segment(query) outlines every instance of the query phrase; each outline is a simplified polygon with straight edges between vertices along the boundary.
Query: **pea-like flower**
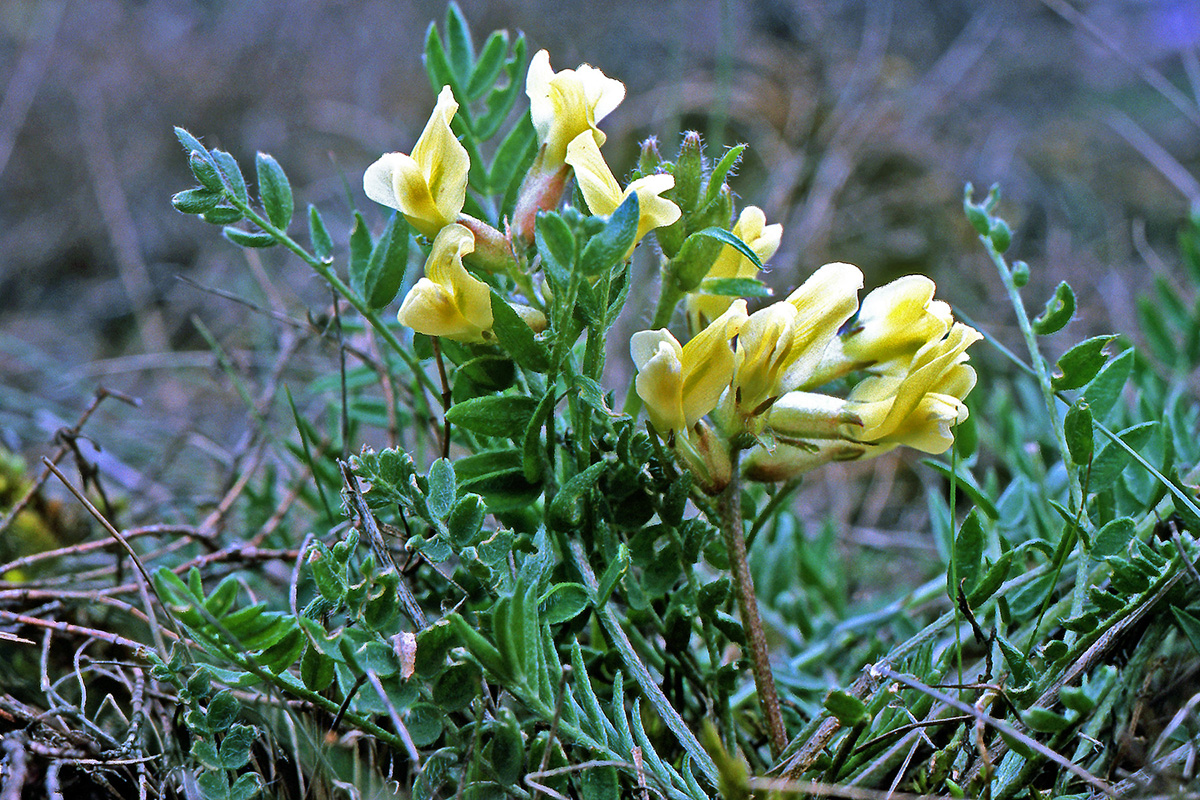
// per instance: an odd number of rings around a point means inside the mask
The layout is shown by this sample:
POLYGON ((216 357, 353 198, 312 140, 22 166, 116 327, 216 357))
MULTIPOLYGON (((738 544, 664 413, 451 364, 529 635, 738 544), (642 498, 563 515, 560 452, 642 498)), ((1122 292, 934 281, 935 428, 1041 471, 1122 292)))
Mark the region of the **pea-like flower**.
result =
POLYGON ((544 149, 539 160, 547 168, 564 164, 569 143, 582 133, 589 132, 597 147, 603 145, 606 137, 596 124, 614 110, 625 98, 625 86, 620 81, 609 78, 600 70, 585 64, 574 70, 567 69, 556 72, 551 68, 548 51, 540 50, 531 60, 527 75, 526 91, 530 101, 530 113, 539 143, 544 149))
POLYGON ((364 191, 369 198, 383 205, 399 210, 415 230, 433 239, 442 229, 456 221, 464 205, 470 163, 467 151, 451 130, 450 123, 458 108, 450 86, 445 86, 441 91, 432 115, 413 148, 412 154, 394 153, 385 154, 368 168, 364 176, 364 191))
POLYGON ((665 329, 637 332, 631 338, 631 354, 638 371, 635 387, 656 430, 666 435, 690 430, 702 417, 713 409, 729 385, 735 369, 735 355, 729 343, 739 332, 747 317, 745 300, 736 300, 725 313, 683 346, 665 329))
POLYGON ((660 195, 674 186, 674 177, 667 174, 649 175, 633 181, 623 192, 605 161, 593 136, 585 131, 571 141, 567 149, 566 161, 574 170, 577 183, 590 211, 596 215, 607 216, 612 214, 630 194, 638 194, 639 222, 634 244, 640 241, 649 230, 671 224, 680 218, 681 212, 677 205, 660 195))
POLYGON ((983 337, 978 331, 962 323, 954 323, 947 334, 922 346, 907 365, 882 374, 869 376, 853 388, 847 399, 847 409, 861 420, 861 425, 843 425, 844 438, 874 445, 891 446, 904 445, 932 454, 944 453, 954 443, 951 427, 966 420, 969 413, 963 400, 975 385, 976 373, 967 363, 966 348, 983 337))
POLYGON ((449 224, 437 234, 425 268, 426 276, 420 279, 407 294, 398 313, 399 322, 423 334, 443 337, 466 343, 490 341, 493 337, 491 330, 493 322, 490 290, 487 284, 471 276, 463 265, 462 258, 473 252, 475 245, 474 237, 470 230, 460 224, 449 224))
MULTIPOLYGON (((769 260, 777 251, 781 243, 782 224, 767 225, 765 213, 757 206, 747 206, 741 213, 731 232, 745 243, 763 263, 769 260)), ((707 274, 706 278, 756 278, 758 269, 753 262, 732 246, 724 245, 707 274)), ((699 330, 726 310, 733 301, 732 297, 689 293, 687 300, 687 313, 690 326, 693 331, 699 330)))
POLYGON ((863 284, 863 276, 858 268, 846 263, 831 263, 820 268, 784 301, 773 304, 750 316, 739 332, 737 347, 739 362, 728 404, 733 406, 722 414, 731 432, 740 427, 752 433, 760 430, 764 421, 761 417, 780 396, 799 388, 808 388, 829 344, 842 324, 851 317, 857 307, 857 293, 863 284))
POLYGON ((932 280, 922 275, 907 275, 874 290, 866 295, 857 314, 844 328, 825 353, 825 361, 819 369, 821 384, 854 370, 865 369, 880 372, 895 368, 894 364, 906 365, 920 348, 945 336, 954 321, 948 303, 932 300, 936 287, 932 280))

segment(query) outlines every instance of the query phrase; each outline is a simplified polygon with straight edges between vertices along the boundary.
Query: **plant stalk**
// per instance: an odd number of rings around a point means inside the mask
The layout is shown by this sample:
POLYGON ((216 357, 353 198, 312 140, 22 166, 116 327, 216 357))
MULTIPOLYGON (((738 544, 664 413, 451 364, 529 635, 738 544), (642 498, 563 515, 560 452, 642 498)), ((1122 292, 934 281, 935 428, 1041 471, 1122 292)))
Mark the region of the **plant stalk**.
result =
POLYGON ((731 455, 732 466, 730 482, 718 498, 721 527, 729 557, 735 592, 743 625, 746 631, 751 654, 752 668, 758 699, 767 725, 772 755, 777 758, 786 746, 787 740, 777 692, 769 660, 769 653, 748 561, 744 536, 738 459, 739 453, 736 449, 731 455))

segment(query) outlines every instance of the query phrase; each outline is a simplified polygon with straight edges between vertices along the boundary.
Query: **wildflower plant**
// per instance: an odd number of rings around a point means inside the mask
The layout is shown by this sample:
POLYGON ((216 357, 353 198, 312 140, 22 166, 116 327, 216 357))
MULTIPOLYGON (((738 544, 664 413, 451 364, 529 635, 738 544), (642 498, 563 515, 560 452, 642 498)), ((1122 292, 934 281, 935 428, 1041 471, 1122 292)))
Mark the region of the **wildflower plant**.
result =
MULTIPOLYGON (((1145 613, 1176 583, 1189 556, 1179 538, 1156 549, 1145 543, 1155 520, 1118 484, 1128 458, 1146 467, 1160 513, 1196 513, 1187 479, 1166 467, 1170 449, 1195 463, 1196 442, 1180 441, 1186 420, 1157 422, 1157 466, 1137 452, 1144 433, 1118 401, 1133 355, 1106 356, 1111 337, 1088 340, 1065 353, 1052 377, 1037 339, 1063 327, 1074 308, 1069 286, 1033 321, 1019 298, 1026 273, 1003 259, 1012 236, 992 196, 964 207, 1013 298, 1050 439, 1040 462, 1009 472, 1025 481, 1022 496, 973 454, 979 426, 968 405, 1017 403, 1007 391, 978 392, 972 356, 984 334, 955 314, 929 278, 912 274, 875 288, 870 265, 800 265, 791 292, 776 301, 758 277, 787 233, 755 206, 739 206, 728 183, 744 144, 709 162, 698 134, 686 133, 673 160, 647 140, 631 177, 618 179, 606 161, 604 122, 625 97, 622 83, 589 64, 555 71, 545 50, 527 58, 525 39, 495 32, 477 50, 460 11, 452 5, 442 28, 431 26, 424 57, 437 104, 417 142, 364 166, 363 194, 391 214, 378 234, 354 210, 347 247, 336 247, 323 214, 311 205, 297 222, 291 185, 274 157, 257 156, 255 197, 234 158, 177 129, 198 186, 174 196, 175 208, 220 226, 241 247, 284 247, 313 269, 362 320, 357 334, 378 342, 391 413, 403 421, 388 447, 364 432, 357 456, 312 465, 320 496, 339 493, 348 527, 316 528, 298 558, 289 612, 242 604, 237 584, 159 571, 156 589, 191 641, 204 671, 161 653, 155 669, 193 708, 207 796, 250 796, 260 784, 236 777, 247 761, 216 751, 215 699, 236 717, 232 689, 273 693, 302 702, 331 730, 356 729, 405 763, 390 772, 418 797, 614 797, 635 790, 669 798, 744 797, 767 777, 1014 797, 1048 761, 1089 763, 1056 784, 1112 791, 1095 773, 1106 756, 1091 748, 1121 691, 1093 651, 1128 613, 1145 613), (805 609, 831 600, 829 540, 808 541, 785 500, 802 479, 835 463, 868 460, 899 447, 934 455, 952 490, 928 497, 944 548, 946 574, 882 611, 817 630, 805 609), (611 370, 604 343, 647 286, 630 272, 636 253, 657 265, 653 321, 628 341, 629 362, 611 370), (921 602, 943 604, 942 615, 893 646, 854 650, 842 634, 903 623, 921 602), (841 685, 816 689, 809 668, 822 652, 841 685), (786 662, 772 661, 769 632, 793 628, 786 662), (927 741, 935 750, 921 771, 897 765, 927 741), (1032 499, 1033 476, 1061 482, 1057 496, 1032 499), (1037 532, 1015 530, 1008 511, 1020 507, 1037 532), (622 399, 612 374, 635 374, 622 399)), ((1200 622, 1181 606, 1178 625, 1195 644, 1200 622)))

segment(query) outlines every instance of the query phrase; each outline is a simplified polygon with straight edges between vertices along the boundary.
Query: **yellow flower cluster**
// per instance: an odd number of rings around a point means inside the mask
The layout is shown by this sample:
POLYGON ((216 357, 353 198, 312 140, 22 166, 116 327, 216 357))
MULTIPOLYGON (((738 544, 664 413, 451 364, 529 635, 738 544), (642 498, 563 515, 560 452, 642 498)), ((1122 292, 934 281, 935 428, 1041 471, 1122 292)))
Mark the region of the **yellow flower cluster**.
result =
MULTIPOLYGON (((401 213, 414 230, 434 242, 424 277, 408 292, 398 316, 401 322, 419 332, 466 342, 482 342, 491 338, 492 318, 488 285, 469 273, 467 267, 493 271, 514 265, 512 239, 494 228, 463 213, 471 158, 450 127, 459 106, 449 85, 440 91, 433 113, 410 153, 387 153, 366 169, 363 182, 366 196, 401 213)), ((640 215, 634 246, 649 230, 674 223, 681 216, 678 206, 660 195, 674 187, 674 178, 667 174, 645 176, 622 189, 599 151, 606 137, 596 124, 616 108, 625 97, 624 84, 587 65, 555 72, 544 49, 533 57, 527 74, 526 91, 539 146, 537 157, 522 186, 512 225, 513 232, 526 241, 532 241, 535 212, 558 205, 568 176, 573 173, 591 214, 610 216, 631 193, 638 196, 640 215)), ((545 328, 545 318, 533 309, 517 306, 516 311, 537 330, 545 328)))
MULTIPOLYGON (((908 276, 869 293, 859 306, 858 293, 863 284, 861 271, 846 263, 825 264, 787 298, 747 316, 744 301, 735 301, 682 348, 666 330, 635 333, 630 347, 638 373, 636 388, 654 428, 668 439, 707 489, 721 489, 728 458, 712 457, 714 433, 702 418, 710 414, 726 443, 725 451, 752 441, 745 471, 753 479, 771 481, 794 477, 827 462, 872 457, 902 444, 929 453, 942 453, 953 444, 952 426, 968 418, 963 399, 975 384, 975 372, 967 363, 966 347, 981 338, 977 331, 953 320, 947 304, 933 300, 934 283, 924 276, 908 276), (866 373, 844 399, 811 391, 857 370, 866 373)), ((689 301, 689 310, 701 308, 708 298, 689 301)))

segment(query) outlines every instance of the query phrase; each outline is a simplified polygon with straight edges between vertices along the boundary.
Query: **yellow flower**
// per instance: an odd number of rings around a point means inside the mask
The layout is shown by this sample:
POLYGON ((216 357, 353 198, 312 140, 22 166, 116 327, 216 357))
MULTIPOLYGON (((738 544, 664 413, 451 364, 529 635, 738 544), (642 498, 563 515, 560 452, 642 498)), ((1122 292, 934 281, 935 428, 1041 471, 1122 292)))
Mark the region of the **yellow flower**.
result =
POLYGON ((714 408, 723 392, 728 388, 735 366, 735 355, 728 343, 739 331, 746 318, 745 300, 737 300, 724 314, 682 347, 670 332, 664 329, 635 333, 631 339, 631 354, 638 371, 635 386, 654 428, 664 434, 688 431, 706 414, 714 408))
POLYGON ((368 168, 364 176, 364 191, 370 199, 401 212, 414 229, 432 239, 445 227, 455 222, 463 208, 470 164, 467 152, 451 130, 450 123, 458 108, 450 86, 441 89, 433 114, 413 148, 412 155, 397 153, 385 154, 368 168))
POLYGON ((674 187, 674 177, 666 174, 655 174, 635 180, 623 192, 603 158, 594 137, 584 132, 571 141, 567 149, 566 161, 574 170, 577 182, 590 211, 596 215, 607 216, 612 214, 630 194, 638 194, 639 220, 634 245, 651 229, 672 224, 682 215, 677 205, 659 195, 674 187))
POLYGON ((936 287, 933 281, 923 275, 907 275, 867 294, 858 313, 826 351, 825 361, 818 370, 823 384, 856 369, 871 368, 881 364, 877 372, 896 368, 893 363, 906 365, 921 346, 944 337, 953 322, 950 306, 944 302, 932 300, 936 287))
POLYGON ((463 266, 462 258, 474 251, 474 235, 462 225, 452 224, 446 226, 435 238, 431 253, 425 265, 426 276, 420 279, 408 293, 398 313, 399 322, 423 334, 443 337, 462 342, 483 342, 491 339, 493 319, 490 290, 487 284, 471 276, 463 266))
MULTIPOLYGON (((768 261, 777 251, 781 242, 782 224, 766 225, 765 213, 757 206, 747 206, 741 213, 737 222, 732 229, 732 233, 744 242, 762 263, 768 261)), ((755 278, 758 270, 753 262, 732 246, 724 245, 707 274, 706 278, 755 278)), ((726 310, 734 298, 724 296, 689 293, 687 300, 687 312, 691 330, 699 330, 726 310)))
MULTIPOLYGON (((732 401, 736 417, 745 425, 749 418, 762 414, 781 396, 795 389, 808 387, 828 345, 840 327, 857 309, 857 292, 862 286, 862 274, 855 266, 834 262, 820 268, 785 300, 767 307, 750 316, 739 333, 737 347, 739 362, 733 384, 732 401)), ((747 427, 753 432, 762 425, 761 421, 747 427)), ((739 422, 726 420, 736 428, 739 422)))
POLYGON ((954 441, 950 427, 967 420, 968 412, 963 400, 976 383, 975 370, 964 363, 968 360, 966 348, 983 337, 978 331, 961 323, 954 323, 946 336, 929 342, 919 349, 910 363, 883 374, 867 377, 852 390, 847 400, 847 409, 861 420, 861 425, 842 425, 842 432, 846 439, 877 445, 905 445, 932 454, 944 453, 954 441))
POLYGON ((544 149, 539 161, 548 168, 565 163, 568 144, 582 133, 589 132, 597 147, 603 145, 606 136, 595 126, 621 103, 625 95, 625 86, 619 81, 606 77, 602 71, 585 64, 574 70, 568 69, 555 73, 551 67, 548 53, 541 49, 531 60, 527 75, 526 91, 530 101, 530 112, 539 143, 544 149))

